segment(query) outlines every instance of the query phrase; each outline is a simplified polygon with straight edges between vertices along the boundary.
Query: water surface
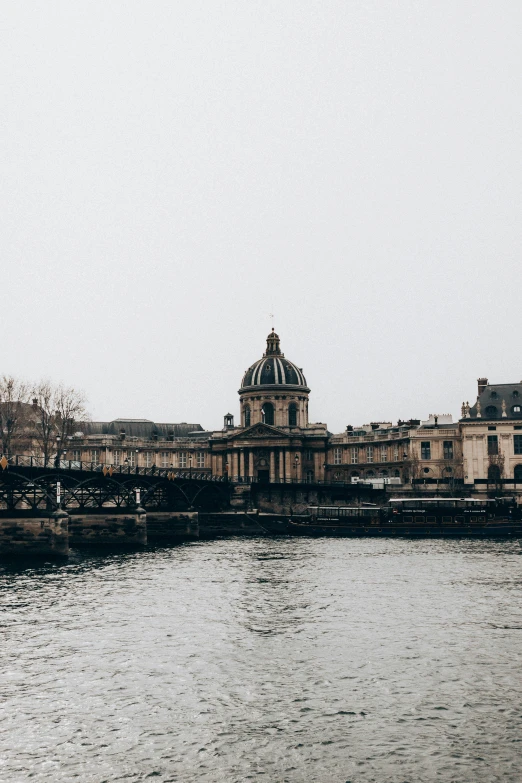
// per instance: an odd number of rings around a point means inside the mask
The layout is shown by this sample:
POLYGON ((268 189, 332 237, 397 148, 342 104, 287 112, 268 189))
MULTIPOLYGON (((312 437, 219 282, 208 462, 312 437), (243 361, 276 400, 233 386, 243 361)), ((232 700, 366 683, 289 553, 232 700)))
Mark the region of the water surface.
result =
POLYGON ((69 564, 0 568, 1 630, 0 780, 11 783, 50 781, 54 783, 151 780, 190 783, 241 783, 252 780, 279 783, 450 783, 519 783, 522 779, 522 584, 519 542, 281 539, 231 539, 135 553, 98 556, 75 554, 69 564))

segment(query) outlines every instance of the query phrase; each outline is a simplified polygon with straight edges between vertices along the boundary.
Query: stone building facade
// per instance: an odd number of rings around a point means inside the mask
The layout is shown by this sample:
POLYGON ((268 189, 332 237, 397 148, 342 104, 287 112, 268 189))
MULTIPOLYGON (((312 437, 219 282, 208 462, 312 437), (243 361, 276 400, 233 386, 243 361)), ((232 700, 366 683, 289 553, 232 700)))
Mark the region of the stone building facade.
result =
POLYGON ((477 489, 487 489, 495 486, 512 489, 515 494, 522 494, 522 382, 510 384, 489 384, 488 378, 479 378, 478 383, 478 393, 476 402, 472 406, 463 402, 460 426, 462 440, 464 481, 466 485, 473 485, 477 489))
POLYGON ((324 423, 311 423, 308 417, 309 389, 303 370, 283 355, 278 335, 272 330, 267 339, 265 353, 244 372, 239 391, 239 424, 234 424, 234 415, 226 413, 222 429, 206 431, 199 424, 177 423, 156 423, 143 419, 119 419, 109 422, 84 422, 62 447, 61 455, 63 459, 122 467, 157 467, 223 476, 239 482, 350 482, 362 479, 391 479, 406 484, 472 485, 477 492, 491 491, 491 483, 507 485, 522 496, 522 384, 489 385, 487 379, 479 379, 478 396, 475 405, 463 404, 461 421, 454 423, 450 415, 432 415, 425 421, 375 422, 357 427, 349 425, 343 433, 331 434, 324 423))

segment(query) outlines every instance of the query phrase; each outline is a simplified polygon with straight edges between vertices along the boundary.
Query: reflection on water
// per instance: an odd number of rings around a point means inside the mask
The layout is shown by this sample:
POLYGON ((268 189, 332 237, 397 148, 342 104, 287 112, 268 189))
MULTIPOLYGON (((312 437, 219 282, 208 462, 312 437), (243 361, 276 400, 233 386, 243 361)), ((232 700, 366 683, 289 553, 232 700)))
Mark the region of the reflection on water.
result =
POLYGON ((68 564, 1 569, 1 635, 0 780, 99 783, 103 781, 161 781, 241 783, 259 779, 272 782, 313 783, 518 782, 522 781, 521 562, 519 543, 462 541, 312 540, 282 538, 207 542, 134 554, 78 557, 68 564))

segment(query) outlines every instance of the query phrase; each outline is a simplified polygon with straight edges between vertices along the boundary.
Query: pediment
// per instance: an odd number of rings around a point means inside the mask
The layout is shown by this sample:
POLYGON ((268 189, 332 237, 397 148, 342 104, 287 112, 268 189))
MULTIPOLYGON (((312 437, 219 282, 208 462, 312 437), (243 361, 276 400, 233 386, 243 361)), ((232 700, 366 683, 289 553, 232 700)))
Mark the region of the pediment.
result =
POLYGON ((288 439, 289 435, 285 432, 275 427, 261 423, 257 423, 239 433, 233 435, 231 439, 249 440, 253 439, 282 438, 288 439))

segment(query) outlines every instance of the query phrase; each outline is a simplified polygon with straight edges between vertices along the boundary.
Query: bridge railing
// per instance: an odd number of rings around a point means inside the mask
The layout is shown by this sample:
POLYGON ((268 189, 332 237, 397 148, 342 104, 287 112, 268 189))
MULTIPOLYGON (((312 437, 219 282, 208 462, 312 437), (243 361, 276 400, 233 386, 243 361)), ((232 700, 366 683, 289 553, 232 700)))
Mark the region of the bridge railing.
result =
POLYGON ((46 460, 42 456, 22 455, 12 455, 6 458, 8 465, 14 467, 47 468, 47 469, 95 472, 112 475, 138 475, 171 478, 209 481, 214 482, 224 482, 228 479, 224 476, 216 476, 206 472, 193 469, 179 469, 158 467, 154 465, 149 467, 125 465, 116 465, 105 463, 58 459, 54 457, 46 460))
MULTIPOLYGON (((266 477, 229 475, 219 476, 195 469, 178 469, 153 466, 147 467, 122 464, 116 465, 108 463, 58 459, 54 457, 46 460, 42 456, 22 455, 12 455, 6 458, 8 465, 15 467, 44 468, 62 471, 97 472, 106 475, 113 475, 146 476, 175 479, 207 481, 221 483, 226 482, 242 485, 282 485, 335 486, 354 489, 359 486, 370 490, 374 486, 369 483, 360 484, 339 480, 313 479, 309 477, 302 478, 290 477, 284 478, 278 477, 269 482, 266 477)), ((383 489, 379 484, 376 488, 383 489)))

